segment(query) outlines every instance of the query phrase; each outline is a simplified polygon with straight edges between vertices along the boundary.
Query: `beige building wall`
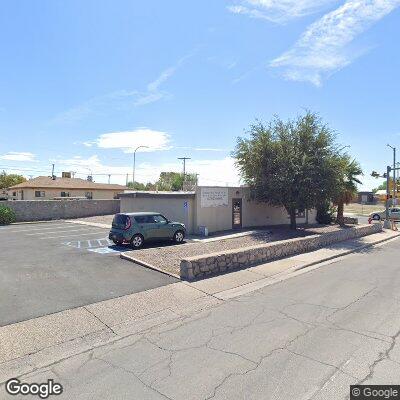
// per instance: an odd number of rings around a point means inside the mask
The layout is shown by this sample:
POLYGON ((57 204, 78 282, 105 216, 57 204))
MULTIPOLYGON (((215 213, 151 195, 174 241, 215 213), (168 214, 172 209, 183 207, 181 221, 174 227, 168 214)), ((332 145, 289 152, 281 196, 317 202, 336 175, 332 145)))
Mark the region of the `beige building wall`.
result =
MULTIPOLYGON (((259 227, 269 225, 287 225, 290 221, 289 217, 285 209, 280 207, 274 207, 267 204, 250 200, 250 192, 249 188, 241 187, 198 187, 196 191, 195 210, 195 217, 194 222, 195 228, 195 232, 199 232, 199 227, 203 226, 207 227, 209 232, 228 230, 232 229, 232 209, 233 199, 242 199, 242 228, 253 227, 259 227), (202 190, 217 189, 227 190, 228 194, 227 199, 227 205, 211 206, 205 206, 202 202, 202 190)), ((315 223, 316 212, 312 210, 308 212, 308 223, 315 223)), ((297 218, 297 222, 300 224, 307 222, 305 215, 297 218)))
POLYGON ((163 215, 172 221, 184 223, 189 233, 193 233, 194 225, 194 195, 189 195, 185 196, 180 194, 164 194, 160 193, 154 194, 137 193, 136 198, 134 193, 126 193, 121 196, 121 212, 139 212, 143 211, 148 212, 157 212, 163 215), (187 207, 184 206, 186 201, 187 207))
POLYGON ((84 190, 78 189, 65 189, 33 188, 24 188, 26 189, 12 190, 8 191, 9 198, 15 200, 50 200, 61 197, 61 192, 68 192, 70 195, 70 197, 85 197, 86 193, 91 192, 94 200, 96 199, 101 200, 114 199, 120 192, 120 191, 105 189, 84 190), (45 192, 45 197, 35 197, 35 191, 41 191, 45 192), (17 195, 15 198, 12 194, 17 191, 17 195), (23 193, 23 199, 22 196, 22 191, 23 193))

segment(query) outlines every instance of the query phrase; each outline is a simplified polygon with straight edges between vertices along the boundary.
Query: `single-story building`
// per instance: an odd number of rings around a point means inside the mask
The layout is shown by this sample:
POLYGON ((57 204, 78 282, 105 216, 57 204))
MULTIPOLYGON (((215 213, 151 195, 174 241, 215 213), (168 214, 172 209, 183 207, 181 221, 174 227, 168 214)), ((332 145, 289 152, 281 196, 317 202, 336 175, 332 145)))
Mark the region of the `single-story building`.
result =
MULTIPOLYGON (((185 192, 146 192, 140 191, 126 192, 120 195, 121 203, 121 212, 129 212, 150 211, 159 212, 171 220, 183 222, 186 226, 189 233, 200 233, 206 227, 209 233, 219 231, 271 225, 285 225, 289 224, 290 219, 285 209, 258 202, 250 199, 250 189, 246 187, 197 187, 195 191, 185 192)), ((298 224, 316 222, 316 214, 314 210, 298 214, 297 219, 298 224)))
POLYGON ((76 198, 99 199, 116 199, 120 193, 124 192, 127 188, 121 185, 113 184, 96 183, 91 181, 77 178, 41 176, 10 187, 7 191, 9 200, 44 200, 76 198))
POLYGON ((360 204, 365 204, 372 205, 377 203, 378 199, 373 192, 361 191, 359 191, 357 197, 357 202, 360 204))

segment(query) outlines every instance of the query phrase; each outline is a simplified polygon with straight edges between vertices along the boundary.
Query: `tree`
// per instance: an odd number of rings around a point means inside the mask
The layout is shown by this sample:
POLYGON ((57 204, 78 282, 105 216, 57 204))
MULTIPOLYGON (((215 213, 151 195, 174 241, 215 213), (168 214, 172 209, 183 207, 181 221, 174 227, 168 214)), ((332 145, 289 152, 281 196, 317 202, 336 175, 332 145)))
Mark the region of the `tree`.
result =
POLYGON ((296 212, 315 207, 321 202, 332 197, 332 188, 336 180, 336 168, 335 157, 338 152, 333 133, 321 120, 315 113, 307 112, 295 120, 289 120, 285 122, 276 117, 266 125, 258 121, 250 127, 249 134, 251 138, 238 138, 234 154, 239 169, 243 179, 251 188, 252 198, 276 206, 284 206, 290 217, 290 225, 292 229, 296 229, 296 212))
MULTIPOLYGON (((154 183, 149 183, 145 184, 138 182, 129 182, 127 185, 129 188, 140 191, 152 191, 156 190, 163 191, 177 191, 182 190, 184 181, 183 174, 176 172, 161 172, 158 180, 154 183)), ((186 182, 195 184, 197 179, 197 174, 186 174, 186 182)))
POLYGON ((350 203, 358 191, 357 184, 361 184, 361 182, 357 177, 363 174, 360 164, 356 160, 352 159, 347 155, 343 155, 338 160, 340 171, 337 178, 337 182, 333 198, 333 202, 337 207, 337 223, 340 225, 344 225, 344 204, 350 203))
POLYGON ((0 174, 0 189, 6 189, 17 184, 21 183, 26 181, 26 180, 23 176, 15 174, 8 174, 4 171, 3 170, 0 174))

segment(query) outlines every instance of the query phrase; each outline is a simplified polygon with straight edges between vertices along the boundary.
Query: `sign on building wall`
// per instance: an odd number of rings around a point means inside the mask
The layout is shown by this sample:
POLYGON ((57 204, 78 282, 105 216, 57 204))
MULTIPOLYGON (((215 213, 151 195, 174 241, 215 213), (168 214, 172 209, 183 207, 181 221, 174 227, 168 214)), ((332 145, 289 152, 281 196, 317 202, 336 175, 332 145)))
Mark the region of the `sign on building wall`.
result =
POLYGON ((213 188, 201 188, 201 208, 210 207, 215 207, 228 206, 228 188, 213 188))

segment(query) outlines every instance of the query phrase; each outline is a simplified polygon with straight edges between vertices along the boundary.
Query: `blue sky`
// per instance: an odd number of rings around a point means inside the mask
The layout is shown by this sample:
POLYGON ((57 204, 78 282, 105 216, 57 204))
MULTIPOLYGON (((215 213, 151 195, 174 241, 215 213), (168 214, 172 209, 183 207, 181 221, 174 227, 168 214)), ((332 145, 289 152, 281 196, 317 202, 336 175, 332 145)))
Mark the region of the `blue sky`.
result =
POLYGON ((360 161, 365 172, 363 189, 370 189, 380 183, 369 176, 372 170, 383 171, 393 157, 387 143, 400 146, 400 58, 398 42, 400 26, 400 0, 289 0, 173 1, 71 0, 57 1, 3 0, 0 18, 0 169, 22 173, 26 176, 49 175, 54 161, 56 172, 74 170, 79 178, 94 172, 96 181, 107 182, 109 173, 113 183, 124 183, 126 173, 132 173, 132 147, 145 144, 150 148, 137 153, 137 181, 155 181, 160 171, 171 170, 180 171, 182 167, 176 157, 189 156, 188 171, 200 173, 200 183, 210 185, 238 184, 238 178, 230 155, 236 140, 256 118, 268 121, 275 113, 284 118, 294 117, 305 109, 316 111, 338 134, 338 140, 344 145, 350 145, 349 153, 360 161))

